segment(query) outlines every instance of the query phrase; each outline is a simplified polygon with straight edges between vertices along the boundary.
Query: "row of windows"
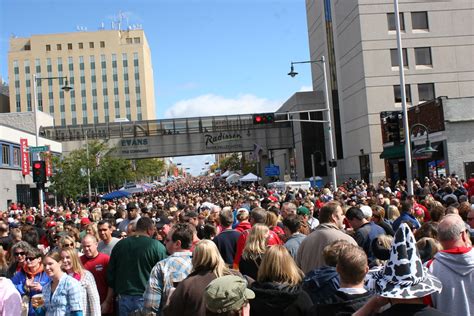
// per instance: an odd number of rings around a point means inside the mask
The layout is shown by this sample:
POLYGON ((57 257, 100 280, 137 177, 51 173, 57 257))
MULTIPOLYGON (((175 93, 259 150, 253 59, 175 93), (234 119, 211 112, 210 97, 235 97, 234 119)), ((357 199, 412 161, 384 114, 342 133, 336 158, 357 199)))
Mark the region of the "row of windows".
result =
MULTIPOLYGON (((64 44, 58 43, 60 44, 56 44, 56 49, 57 51, 61 51, 63 48, 63 47, 68 50, 73 50, 73 43, 69 43, 62 45, 64 44)), ((50 44, 46 44, 45 48, 47 52, 48 51, 51 51, 53 46, 50 44)), ((84 43, 80 42, 77 44, 78 49, 83 49, 84 47, 84 43)), ((100 48, 105 48, 105 41, 101 41, 99 42, 100 48)), ((89 42, 89 48, 93 48, 95 47, 95 43, 93 42, 89 42)))
MULTIPOLYGON (((435 99, 435 90, 434 83, 421 83, 417 85, 419 100, 419 102, 429 101, 435 99)), ((400 85, 394 85, 393 87, 394 95, 394 99, 395 103, 401 103, 402 101, 401 93, 400 89, 400 85)), ((411 87, 410 84, 405 84, 405 95, 407 103, 412 103, 411 87)))
MULTIPOLYGON (((414 48, 415 58, 415 66, 427 66, 431 67, 433 63, 432 62, 431 47, 420 47, 414 48)), ((390 49, 391 63, 392 67, 399 67, 398 53, 398 49, 390 49)), ((403 48, 402 51, 403 61, 404 67, 409 67, 409 62, 407 52, 407 48, 403 48)))
MULTIPOLYGON (((419 12, 411 12, 412 30, 429 31, 428 11, 421 11, 419 12)), ((387 13, 388 31, 395 31, 396 27, 395 14, 393 13, 387 13)), ((400 30, 405 32, 405 13, 400 12, 399 15, 400 30)))

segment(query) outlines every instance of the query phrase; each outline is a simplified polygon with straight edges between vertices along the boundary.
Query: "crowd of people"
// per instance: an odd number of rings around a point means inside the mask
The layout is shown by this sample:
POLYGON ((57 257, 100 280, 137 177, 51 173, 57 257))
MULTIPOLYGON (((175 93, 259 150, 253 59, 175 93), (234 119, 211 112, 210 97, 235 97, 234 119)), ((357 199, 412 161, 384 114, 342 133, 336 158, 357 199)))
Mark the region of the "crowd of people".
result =
POLYGON ((129 198, 85 203, 70 200, 59 206, 46 205, 43 217, 35 207, 14 203, 0 214, 0 315, 331 315, 474 315, 474 253, 471 240, 474 235, 474 175, 466 181, 454 175, 414 180, 414 195, 408 195, 404 180, 393 184, 385 180, 375 185, 351 179, 337 187, 277 190, 254 184, 243 187, 228 185, 218 177, 189 177, 129 198))

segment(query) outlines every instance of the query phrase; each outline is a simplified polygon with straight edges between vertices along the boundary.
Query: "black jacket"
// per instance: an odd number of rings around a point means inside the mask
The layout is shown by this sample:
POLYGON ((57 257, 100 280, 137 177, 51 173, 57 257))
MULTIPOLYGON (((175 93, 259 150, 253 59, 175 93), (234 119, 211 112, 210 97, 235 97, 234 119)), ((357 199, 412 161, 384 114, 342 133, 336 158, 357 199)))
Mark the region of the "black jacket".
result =
POLYGON ((265 316, 269 315, 274 316, 293 316, 304 315, 308 312, 312 305, 312 301, 306 292, 304 292, 300 286, 290 286, 274 282, 268 282, 264 283, 254 282, 250 288, 255 292, 255 298, 250 301, 250 316, 265 316))
POLYGON ((336 293, 332 297, 330 303, 326 304, 314 305, 310 311, 307 315, 315 316, 318 315, 325 316, 329 316, 333 315, 342 316, 351 315, 359 309, 372 297, 372 293, 368 292, 361 294, 348 294, 340 291, 336 291, 336 293))

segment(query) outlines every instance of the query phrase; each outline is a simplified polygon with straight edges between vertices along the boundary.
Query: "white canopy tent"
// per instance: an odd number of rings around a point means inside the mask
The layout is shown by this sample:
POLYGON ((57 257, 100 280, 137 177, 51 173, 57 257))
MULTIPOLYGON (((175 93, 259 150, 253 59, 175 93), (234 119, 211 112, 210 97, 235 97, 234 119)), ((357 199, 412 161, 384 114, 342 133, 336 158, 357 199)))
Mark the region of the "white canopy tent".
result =
POLYGON ((230 170, 226 170, 223 174, 222 173, 220 177, 225 178, 231 175, 231 171, 230 170))
POLYGON ((239 181, 244 182, 254 182, 262 180, 261 178, 252 173, 248 173, 248 174, 242 177, 239 181))
POLYGON ((226 178, 226 182, 229 184, 237 183, 241 177, 239 174, 232 174, 226 178))

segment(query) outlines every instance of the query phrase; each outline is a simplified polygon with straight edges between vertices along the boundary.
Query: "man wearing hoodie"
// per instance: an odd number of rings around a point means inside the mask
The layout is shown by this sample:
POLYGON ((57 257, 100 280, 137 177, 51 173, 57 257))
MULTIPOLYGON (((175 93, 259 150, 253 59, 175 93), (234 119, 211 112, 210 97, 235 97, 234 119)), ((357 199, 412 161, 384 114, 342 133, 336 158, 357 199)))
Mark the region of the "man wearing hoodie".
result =
POLYGON ((342 240, 338 240, 326 246, 323 251, 323 255, 326 265, 313 270, 306 274, 303 280, 303 289, 308 293, 314 305, 329 303, 340 286, 339 276, 336 270, 336 268, 341 250, 350 244, 346 241, 342 240))
POLYGON ((364 288, 364 279, 369 269, 367 263, 367 256, 362 248, 349 244, 341 249, 336 267, 337 272, 340 278, 340 287, 330 298, 327 304, 315 304, 307 315, 351 315, 365 304, 373 294, 364 288))
POLYGON ((460 216, 456 214, 448 214, 439 222, 438 231, 439 240, 444 249, 436 254, 433 260, 428 263, 429 270, 442 281, 443 287, 442 292, 431 294, 432 303, 435 308, 442 312, 452 315, 474 315, 474 251, 470 239, 469 233, 466 229, 465 224, 460 216))

